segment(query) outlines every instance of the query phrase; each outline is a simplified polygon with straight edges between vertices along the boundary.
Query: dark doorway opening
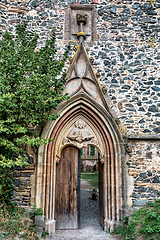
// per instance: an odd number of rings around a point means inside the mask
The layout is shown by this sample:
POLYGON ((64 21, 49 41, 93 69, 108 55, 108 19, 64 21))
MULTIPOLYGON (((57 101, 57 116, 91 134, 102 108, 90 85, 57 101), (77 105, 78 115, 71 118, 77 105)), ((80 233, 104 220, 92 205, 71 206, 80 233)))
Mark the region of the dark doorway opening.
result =
POLYGON ((100 225, 101 224, 103 228, 104 212, 104 211, 103 204, 104 206, 103 185, 103 164, 101 164, 100 160, 100 156, 99 152, 97 148, 93 146, 88 146, 82 149, 81 150, 81 179, 80 200, 80 228, 91 227, 101 228, 100 225))

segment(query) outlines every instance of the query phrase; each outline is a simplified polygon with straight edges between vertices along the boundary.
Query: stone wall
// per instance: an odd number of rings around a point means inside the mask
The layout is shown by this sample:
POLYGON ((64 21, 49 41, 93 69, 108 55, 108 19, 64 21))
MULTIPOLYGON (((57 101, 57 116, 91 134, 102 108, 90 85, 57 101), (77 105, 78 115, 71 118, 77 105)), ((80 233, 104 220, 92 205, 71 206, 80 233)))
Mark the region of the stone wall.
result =
MULTIPOLYGON (((80 1, 79 3, 85 4, 90 3, 96 5, 98 15, 97 32, 100 40, 88 44, 89 55, 94 57, 94 69, 101 74, 99 81, 105 85, 111 98, 111 106, 116 112, 123 125, 126 126, 128 133, 141 134, 156 133, 160 133, 160 104, 159 100, 160 94, 160 0, 137 1, 131 0, 126 1, 122 0, 118 1, 104 1, 98 0, 96 1, 80 1)), ((39 46, 43 45, 44 41, 49 37, 52 27, 56 27, 57 35, 57 45, 58 53, 62 53, 64 46, 64 33, 65 11, 68 3, 76 3, 76 1, 50 0, 46 1, 38 0, 2 0, 0 4, 0 28, 3 31, 8 30, 14 33, 16 24, 25 19, 28 23, 29 29, 35 30, 40 35, 39 46)), ((71 55, 74 55, 72 50, 71 55)))
POLYGON ((134 189, 130 196, 132 198, 132 202, 135 206, 139 206, 144 204, 148 201, 151 201, 157 198, 159 198, 160 194, 160 141, 148 140, 144 141, 140 140, 139 141, 135 140, 132 140, 131 142, 133 150, 131 155, 128 158, 128 163, 127 161, 129 177, 130 176, 132 176, 134 180, 134 189))
MULTIPOLYGON (((106 88, 111 100, 109 101, 110 107, 116 112, 117 117, 126 128, 128 135, 145 136, 158 136, 160 133, 160 0, 125 0, 114 1, 106 0, 93 0, 88 1, 64 0, 1 0, 0 5, 0 27, 2 33, 6 30, 10 31, 14 34, 16 25, 24 20, 28 22, 28 28, 37 32, 40 36, 38 47, 42 46, 44 42, 50 35, 52 28, 56 26, 57 38, 57 48, 59 56, 64 50, 64 45, 69 42, 64 40, 64 33, 65 11, 68 3, 91 4, 95 4, 98 15, 97 27, 98 41, 86 42, 86 47, 90 56, 94 57, 93 69, 100 74, 99 82, 106 88)), ((158 191, 160 191, 160 173, 159 169, 160 165, 160 140, 132 140, 132 137, 130 140, 134 151, 128 156, 128 174, 134 178, 134 190, 130 196, 135 205, 140 205, 148 200, 152 200, 158 197, 158 191)), ((31 188, 30 178, 35 168, 20 170, 15 171, 15 184, 17 192, 13 196, 25 205, 29 204, 31 188)), ((73 46, 78 43, 75 41, 70 43, 73 46)), ((74 52, 72 49, 69 56, 73 56, 74 52)), ((70 66, 68 61, 66 67, 70 66)))
POLYGON ((35 171, 35 167, 32 156, 28 157, 28 163, 31 165, 24 167, 15 167, 13 174, 14 180, 14 184, 15 188, 13 191, 13 195, 11 198, 12 201, 17 203, 18 206, 24 206, 34 205, 34 201, 32 201, 34 193, 33 189, 35 188, 35 177, 34 175, 35 171), (32 192, 33 190, 33 194, 32 192))
POLYGON ((105 81, 109 93, 111 98, 113 107, 117 113, 120 120, 127 129, 128 133, 140 134, 153 133, 160 133, 160 123, 159 119, 160 115, 160 105, 159 101, 160 97, 160 43, 160 5, 159 1, 146 1, 148 2, 142 1, 118 1, 115 5, 113 1, 106 1, 97 7, 99 18, 98 24, 99 40, 92 48, 94 50, 90 53, 95 59, 95 64, 98 68, 101 74, 101 81, 105 81))

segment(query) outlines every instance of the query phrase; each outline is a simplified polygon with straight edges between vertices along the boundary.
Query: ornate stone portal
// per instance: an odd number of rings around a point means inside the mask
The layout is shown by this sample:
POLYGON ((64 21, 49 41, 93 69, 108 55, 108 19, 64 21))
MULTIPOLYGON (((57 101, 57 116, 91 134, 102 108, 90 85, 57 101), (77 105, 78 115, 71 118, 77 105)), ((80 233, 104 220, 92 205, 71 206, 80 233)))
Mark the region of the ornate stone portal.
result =
MULTIPOLYGON (((39 155, 37 167, 36 203, 35 204, 43 209, 46 220, 46 229, 51 233, 55 231, 56 222, 55 215, 56 204, 55 201, 55 192, 59 192, 56 186, 56 169, 60 169, 61 163, 61 153, 70 146, 80 149, 85 146, 90 145, 97 147, 100 154, 100 165, 99 174, 101 178, 100 185, 100 222, 105 231, 112 231, 123 217, 127 204, 127 197, 125 159, 125 153, 124 142, 120 132, 119 126, 116 122, 116 118, 113 117, 112 112, 104 95, 92 67, 91 62, 85 49, 85 45, 84 40, 88 33, 87 26, 90 22, 90 14, 85 11, 84 15, 87 15, 87 22, 83 21, 83 25, 85 22, 84 33, 79 35, 79 44, 68 72, 66 86, 63 94, 67 93, 70 95, 70 99, 60 105, 56 112, 59 116, 58 120, 48 122, 41 137, 54 139, 54 141, 49 143, 48 146, 41 146, 39 149, 39 155)), ((76 6, 76 10, 72 17, 75 16, 74 20, 76 21, 76 14, 79 14, 78 10, 78 6, 76 6)), ((65 163, 64 158, 63 159, 63 163, 65 163)), ((61 181, 59 178, 57 181, 61 181)), ((88 9, 93 10, 93 8, 88 9)))

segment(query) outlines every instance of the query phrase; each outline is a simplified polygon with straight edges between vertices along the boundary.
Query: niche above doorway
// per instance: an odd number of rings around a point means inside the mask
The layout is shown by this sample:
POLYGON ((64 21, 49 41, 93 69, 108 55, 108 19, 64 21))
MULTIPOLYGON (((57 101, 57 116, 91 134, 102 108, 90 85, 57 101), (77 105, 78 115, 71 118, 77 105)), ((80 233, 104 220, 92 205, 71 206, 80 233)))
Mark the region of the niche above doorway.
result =
POLYGON ((79 26, 76 20, 77 13, 78 14, 84 15, 83 14, 87 15, 87 21, 83 28, 83 30, 86 36, 86 41, 96 41, 98 40, 97 29, 97 21, 98 15, 94 5, 85 4, 87 5, 79 4, 68 4, 67 8, 65 12, 65 24, 64 39, 67 40, 73 41, 77 41, 77 34, 79 30, 79 26))

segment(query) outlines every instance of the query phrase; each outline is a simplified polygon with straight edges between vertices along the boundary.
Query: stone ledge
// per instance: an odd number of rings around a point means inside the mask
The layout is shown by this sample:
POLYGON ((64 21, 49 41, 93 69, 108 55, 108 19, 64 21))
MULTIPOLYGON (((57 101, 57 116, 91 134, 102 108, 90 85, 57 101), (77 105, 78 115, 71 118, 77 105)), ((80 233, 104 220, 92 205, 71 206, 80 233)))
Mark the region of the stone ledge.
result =
POLYGON ((132 134, 128 136, 128 140, 160 140, 160 134, 154 134, 140 135, 136 135, 132 134))
POLYGON ((95 9, 96 5, 97 4, 91 4, 93 5, 87 4, 75 4, 69 3, 68 6, 69 7, 72 9, 82 10, 86 10, 89 9, 90 10, 95 9))

